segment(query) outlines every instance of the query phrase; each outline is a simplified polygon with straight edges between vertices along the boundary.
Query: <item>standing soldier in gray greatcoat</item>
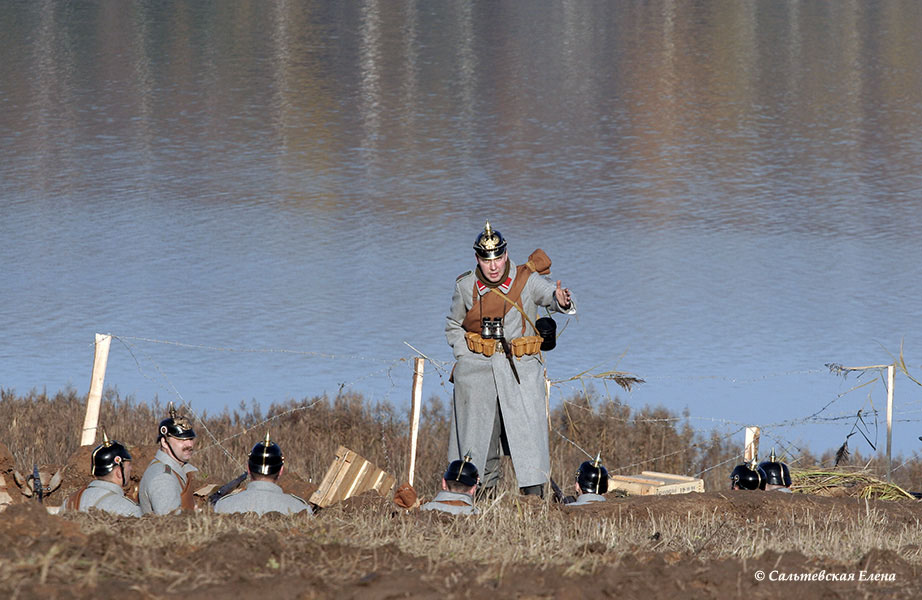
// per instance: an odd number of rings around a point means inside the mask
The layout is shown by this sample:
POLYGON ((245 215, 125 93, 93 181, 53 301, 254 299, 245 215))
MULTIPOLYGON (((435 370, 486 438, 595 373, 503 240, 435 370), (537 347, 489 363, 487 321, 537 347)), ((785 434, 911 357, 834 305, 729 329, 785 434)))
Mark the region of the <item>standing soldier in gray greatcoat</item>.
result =
POLYGON ((96 478, 66 499, 62 510, 86 512, 92 508, 123 516, 142 517, 141 509, 137 504, 125 496, 124 487, 129 484, 132 458, 125 447, 116 440, 110 441, 104 432, 104 443, 95 448, 91 456, 91 474, 96 478))
POLYGON ((470 456, 466 455, 464 459, 451 462, 442 479, 442 490, 428 503, 419 508, 423 511, 437 511, 452 514, 479 514, 479 510, 474 505, 474 497, 479 479, 479 474, 477 468, 470 460, 470 456))
POLYGON ((172 401, 169 406, 169 417, 160 422, 157 441, 160 447, 155 456, 143 474, 139 487, 139 503, 144 514, 154 513, 159 515, 195 510, 193 492, 191 487, 193 475, 198 469, 188 463, 193 453, 196 435, 187 417, 177 415, 172 401))
POLYGON ((284 514, 293 514, 305 511, 309 514, 313 513, 311 507, 302 499, 284 492, 277 482, 284 470, 284 459, 279 445, 271 441, 268 432, 265 441, 257 443, 253 448, 248 458, 248 469, 251 481, 243 491, 222 498, 215 504, 214 511, 223 514, 254 512, 260 515, 270 512, 278 512, 284 514))
POLYGON ((484 466, 483 484, 485 491, 494 489, 500 478, 500 455, 510 454, 521 493, 543 495, 550 470, 544 361, 540 351, 542 338, 538 336, 535 325, 539 307, 569 314, 576 312, 569 290, 543 276, 549 273, 551 261, 542 250, 535 250, 526 264, 517 266, 508 258, 505 238, 488 223, 473 245, 478 267, 457 277, 446 325, 446 337, 456 360, 452 376, 454 387, 448 460, 457 459, 469 451, 474 462, 484 466))

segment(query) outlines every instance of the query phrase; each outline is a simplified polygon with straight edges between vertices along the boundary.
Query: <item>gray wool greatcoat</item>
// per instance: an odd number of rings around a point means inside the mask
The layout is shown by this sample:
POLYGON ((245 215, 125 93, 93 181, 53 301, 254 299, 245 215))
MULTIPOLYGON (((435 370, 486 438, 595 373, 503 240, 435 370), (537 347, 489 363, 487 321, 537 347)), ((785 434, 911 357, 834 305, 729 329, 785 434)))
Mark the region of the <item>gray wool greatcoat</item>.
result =
MULTIPOLYGON (((544 364, 541 354, 513 358, 520 380, 517 384, 505 354, 499 350, 490 357, 468 350, 462 323, 473 302, 475 274, 471 270, 457 278, 446 326, 446 337, 456 360, 453 372, 454 387, 448 461, 459 459, 469 452, 473 463, 483 470, 489 457, 497 405, 501 410, 508 446, 519 487, 543 484, 548 480, 550 471, 544 364)), ((538 307, 546 307, 553 312, 576 313, 575 303, 571 300, 571 306, 564 312, 555 299, 556 284, 546 277, 525 271, 529 278, 522 291, 520 305, 533 324, 538 317, 538 307)), ((525 332, 521 334, 522 316, 518 309, 512 308, 506 312, 503 323, 506 340, 511 340, 522 335, 537 335, 531 325, 526 322, 525 332)), ((510 260, 509 276, 516 277, 516 265, 510 260)))

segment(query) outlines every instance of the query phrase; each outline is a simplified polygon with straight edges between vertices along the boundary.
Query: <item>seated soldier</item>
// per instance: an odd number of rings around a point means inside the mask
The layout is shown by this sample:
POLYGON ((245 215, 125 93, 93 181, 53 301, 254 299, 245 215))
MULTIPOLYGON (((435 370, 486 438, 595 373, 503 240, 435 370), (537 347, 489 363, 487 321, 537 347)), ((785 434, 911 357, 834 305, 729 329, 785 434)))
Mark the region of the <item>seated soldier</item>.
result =
POLYGON ((254 446, 248 458, 248 470, 251 480, 244 491, 221 498, 214 506, 215 512, 224 514, 254 512, 260 515, 270 512, 278 512, 284 514, 295 514, 305 511, 309 514, 313 513, 309 504, 296 496, 285 493, 277 483, 284 470, 284 458, 278 444, 271 441, 268 432, 266 439, 254 446))
POLYGON ((766 475, 766 482, 765 489, 768 491, 778 491, 788 493, 792 493, 790 488, 792 484, 792 480, 788 466, 784 463, 776 460, 774 449, 772 450, 769 461, 764 461, 758 466, 763 469, 766 475))
POLYGON ((195 509, 192 485, 192 479, 197 468, 189 464, 194 448, 196 435, 188 418, 177 414, 172 401, 169 405, 169 417, 162 420, 159 425, 157 441, 159 449, 143 474, 139 486, 139 502, 143 514, 155 513, 161 515, 183 511, 191 511, 195 509))
POLYGON ((474 497, 479 481, 479 473, 477 468, 471 461, 470 455, 465 455, 464 459, 451 462, 442 479, 442 490, 429 502, 421 506, 421 511, 438 511, 453 514, 479 514, 479 510, 474 505, 474 497))
POLYGON ((609 476, 605 467, 600 464, 600 454, 592 461, 586 461, 581 464, 576 474, 576 480, 575 487, 578 493, 578 496, 575 501, 569 504, 571 506, 577 506, 584 505, 596 502, 606 502, 604 495, 608 490, 608 480, 609 476))
POLYGON ((756 465, 755 460, 750 463, 741 463, 735 467, 730 476, 732 490, 764 490, 766 486, 766 473, 761 467, 756 465))
POLYGON ((130 478, 132 457, 124 446, 116 441, 110 441, 104 432, 104 443, 94 449, 91 458, 91 474, 96 478, 67 498, 61 510, 87 512, 90 507, 118 515, 138 517, 142 516, 140 506, 125 496, 124 487, 128 485, 130 478))

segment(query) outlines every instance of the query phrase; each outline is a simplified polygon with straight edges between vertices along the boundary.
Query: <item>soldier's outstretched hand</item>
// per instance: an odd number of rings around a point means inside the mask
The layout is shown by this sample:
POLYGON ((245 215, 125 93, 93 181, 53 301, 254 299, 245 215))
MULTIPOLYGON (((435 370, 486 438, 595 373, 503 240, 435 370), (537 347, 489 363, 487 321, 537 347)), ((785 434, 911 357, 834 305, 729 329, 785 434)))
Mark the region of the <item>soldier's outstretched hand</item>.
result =
POLYGON ((566 309, 570 307, 571 301, 571 296, 569 288, 561 288, 561 281, 557 279, 556 285, 555 296, 558 304, 561 308, 566 309))

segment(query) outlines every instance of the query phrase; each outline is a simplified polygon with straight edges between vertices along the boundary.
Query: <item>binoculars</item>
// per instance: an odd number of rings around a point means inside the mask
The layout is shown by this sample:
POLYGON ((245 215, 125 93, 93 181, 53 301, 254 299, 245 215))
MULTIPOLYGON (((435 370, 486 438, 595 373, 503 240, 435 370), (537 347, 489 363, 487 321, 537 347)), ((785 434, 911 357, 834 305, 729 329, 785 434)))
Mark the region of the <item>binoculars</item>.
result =
POLYGON ((502 317, 491 318, 487 317, 483 317, 482 322, 481 337, 484 339, 502 339, 504 336, 504 331, 502 317))

